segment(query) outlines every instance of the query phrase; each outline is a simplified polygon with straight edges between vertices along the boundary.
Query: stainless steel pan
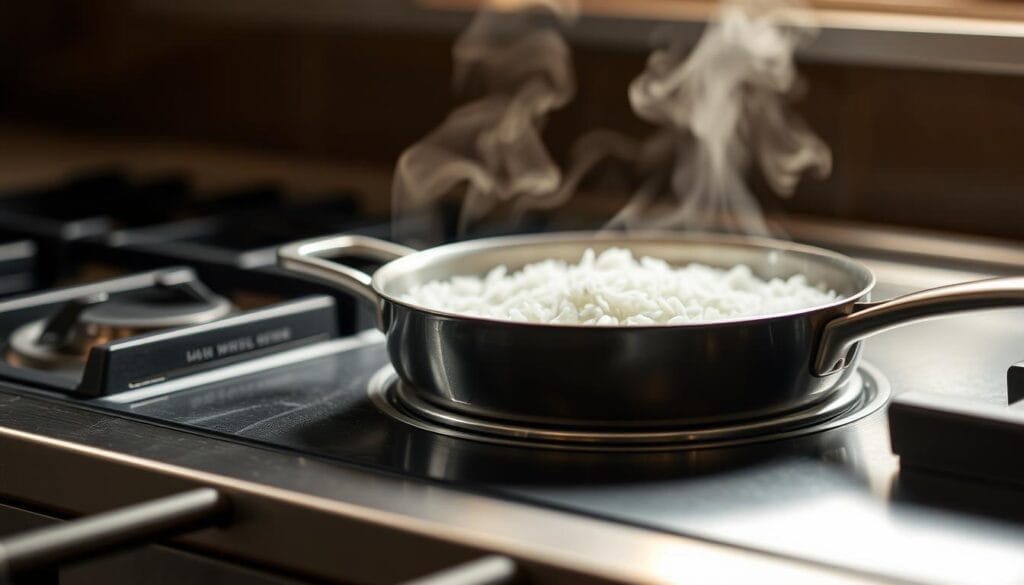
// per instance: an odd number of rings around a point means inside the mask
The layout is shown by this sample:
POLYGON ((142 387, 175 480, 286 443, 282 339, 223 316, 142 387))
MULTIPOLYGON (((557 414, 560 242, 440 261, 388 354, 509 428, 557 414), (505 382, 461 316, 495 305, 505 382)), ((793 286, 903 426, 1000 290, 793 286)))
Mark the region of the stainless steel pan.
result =
POLYGON ((958 311, 1024 304, 1024 277, 997 278, 937 288, 878 303, 867 303, 875 279, 869 269, 857 261, 827 250, 769 239, 661 234, 607 236, 587 233, 558 233, 473 240, 419 251, 368 237, 344 235, 295 242, 278 250, 282 267, 326 281, 374 304, 380 329, 386 334, 390 359, 401 378, 421 397, 443 407, 478 416, 538 424, 611 427, 674 426, 753 418, 797 409, 828 397, 849 378, 859 357, 859 341, 868 336, 915 320, 958 311), (695 324, 644 326, 594 326, 521 323, 465 316, 427 308, 402 300, 403 294, 415 284, 456 275, 481 274, 502 263, 512 269, 547 258, 576 262, 588 246, 598 251, 615 245, 681 265, 696 262, 725 267, 747 263, 762 279, 804 273, 812 284, 821 282, 839 293, 839 299, 826 305, 784 314, 695 324), (328 259, 359 255, 385 262, 372 276, 328 259))

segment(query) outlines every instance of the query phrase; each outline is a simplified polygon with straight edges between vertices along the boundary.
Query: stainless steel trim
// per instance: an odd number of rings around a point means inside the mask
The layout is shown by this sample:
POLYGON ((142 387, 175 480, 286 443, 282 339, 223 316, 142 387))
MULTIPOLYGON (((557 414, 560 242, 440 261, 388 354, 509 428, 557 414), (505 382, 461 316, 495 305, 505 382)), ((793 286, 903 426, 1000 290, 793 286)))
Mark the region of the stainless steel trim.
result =
POLYGON ((92 559, 127 547, 148 544, 154 540, 212 525, 225 521, 230 512, 230 505, 227 499, 215 489, 200 488, 91 515, 68 522, 41 527, 0 539, 0 582, 6 583, 17 574, 26 575, 43 570, 49 570, 78 561, 92 559))
POLYGON ((518 568, 513 560, 499 555, 491 555, 437 573, 412 580, 402 585, 502 585, 512 583, 517 579, 518 568))
POLYGON ((615 523, 497 499, 426 483, 210 438, 83 410, 64 404, 0 393, 0 450, 5 471, 0 476, 0 496, 68 513, 82 514, 199 485, 213 486, 230 497, 238 520, 227 529, 192 534, 177 541, 189 547, 316 578, 374 583, 406 580, 493 552, 517 559, 533 583, 693 583, 749 580, 752 575, 767 582, 808 583, 885 583, 885 577, 850 572, 615 523))
POLYGON ((498 444, 572 451, 658 451, 724 447, 756 442, 771 441, 819 432, 854 422, 875 412, 889 401, 891 390, 887 380, 877 368, 862 362, 853 377, 834 395, 809 407, 769 418, 701 427, 660 430, 639 429, 618 431, 602 430, 559 429, 480 419, 442 409, 418 398, 411 392, 403 392, 393 368, 385 367, 372 377, 368 385, 369 396, 376 406, 389 415, 410 425, 439 434, 498 444))

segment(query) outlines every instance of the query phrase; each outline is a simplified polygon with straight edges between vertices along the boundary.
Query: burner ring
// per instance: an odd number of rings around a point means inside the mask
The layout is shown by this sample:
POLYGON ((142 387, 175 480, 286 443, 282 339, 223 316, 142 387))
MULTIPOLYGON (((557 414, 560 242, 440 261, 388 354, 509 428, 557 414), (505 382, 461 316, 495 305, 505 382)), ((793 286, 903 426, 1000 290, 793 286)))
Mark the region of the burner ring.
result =
POLYGON ((833 397, 802 410, 764 419, 725 424, 661 429, 590 430, 562 429, 472 417, 436 406, 419 398, 402 383, 391 366, 386 366, 372 377, 368 385, 369 396, 376 406, 385 413, 405 423, 423 430, 454 437, 497 444, 569 450, 602 451, 639 451, 688 449, 722 447, 777 440, 825 431, 854 422, 875 412, 889 401, 891 390, 889 383, 876 367, 862 362, 855 374, 833 397))
POLYGON ((45 328, 45 320, 39 320, 22 325, 12 332, 7 342, 4 359, 13 366, 72 373, 80 372, 85 359, 81 352, 69 351, 37 343, 45 328))
POLYGON ((10 333, 2 359, 15 366, 52 371, 79 376, 93 347, 120 339, 162 329, 202 324, 227 316, 234 310, 233 304, 226 298, 208 291, 199 283, 189 283, 191 288, 164 285, 110 294, 104 292, 75 298, 57 304, 56 312, 48 317, 23 324, 10 333))

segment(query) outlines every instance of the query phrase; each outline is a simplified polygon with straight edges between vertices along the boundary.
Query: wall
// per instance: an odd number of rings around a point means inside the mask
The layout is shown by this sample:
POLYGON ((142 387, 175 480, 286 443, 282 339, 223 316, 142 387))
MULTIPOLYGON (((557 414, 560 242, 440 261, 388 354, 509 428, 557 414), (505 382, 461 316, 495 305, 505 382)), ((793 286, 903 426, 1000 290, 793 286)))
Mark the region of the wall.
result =
MULTIPOLYGON (((9 119, 26 120, 92 133, 178 139, 275 152, 317 160, 369 163, 388 169, 403 148, 431 129, 454 103, 449 87, 451 38, 305 25, 234 23, 144 12, 121 0, 75 4, 51 0, 37 3, 8 3, 0 9, 0 114, 9 119)), ((768 200, 769 207, 874 222, 886 222, 1024 239, 1024 163, 1024 81, 1022 77, 845 66, 805 65, 809 91, 798 107, 834 149, 835 169, 829 180, 805 182, 791 201, 768 200)), ((641 135, 648 129, 630 113, 624 92, 628 82, 644 66, 644 53, 578 46, 576 53, 579 87, 577 100, 553 119, 547 133, 555 153, 562 158, 574 136, 600 125, 641 135)))

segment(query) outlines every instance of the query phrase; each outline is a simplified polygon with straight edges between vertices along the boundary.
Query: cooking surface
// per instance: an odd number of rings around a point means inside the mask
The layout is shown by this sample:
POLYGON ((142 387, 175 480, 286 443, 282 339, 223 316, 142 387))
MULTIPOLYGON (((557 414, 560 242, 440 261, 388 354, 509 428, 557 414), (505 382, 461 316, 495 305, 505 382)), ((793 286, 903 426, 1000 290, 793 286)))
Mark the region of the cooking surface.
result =
MULTIPOLYGON (((495 495, 547 517, 555 509, 576 514, 573 518, 610 520, 618 530, 633 526, 692 537, 885 578, 932 583, 1024 583, 1024 519, 1017 491, 902 471, 891 450, 884 407, 846 426, 810 434, 731 447, 575 450, 499 444, 423 430, 385 412, 370 397, 371 382, 389 367, 382 336, 373 332, 349 336, 351 318, 339 318, 341 337, 333 327, 335 305, 352 308, 350 298, 294 299, 314 291, 294 287, 293 281, 266 272, 224 268, 238 264, 233 259, 223 266, 211 263, 195 276, 220 295, 225 282, 244 274, 253 290, 290 292, 289 300, 242 311, 227 319, 114 343, 109 349, 110 366, 103 387, 79 387, 78 380, 58 384, 30 371, 0 364, 0 390, 14 400, 29 393, 57 406, 114 423, 111 412, 168 428, 139 425, 130 443, 144 442, 153 457, 175 441, 149 442, 145 435, 187 430, 200 439, 244 450, 257 461, 272 449, 299 462, 314 460, 335 472, 374 470, 401 481, 406 508, 383 501, 369 504, 382 513, 445 515, 433 507, 439 485, 490 503, 495 495), (99 398, 72 398, 75 392, 99 398)), ((915 324, 876 336, 865 343, 866 378, 877 377, 896 394, 911 391, 941 393, 1003 406, 1006 402, 1006 368, 1024 358, 1024 309, 980 312, 915 324)), ((880 278, 874 299, 983 276, 907 263, 887 257, 866 260, 880 278)), ((12 331, 21 323, 46 317, 71 298, 109 288, 109 282, 0 302, 0 333, 12 331)), ((537 541, 533 525, 521 525, 521 512, 494 520, 522 538, 537 541)), ((157 271, 119 278, 120 287, 149 286, 157 271)), ((153 255, 146 249, 132 260, 151 268, 161 257, 180 262, 175 254, 153 255)), ((282 484, 274 469, 257 468, 254 478, 270 487, 282 484)), ((234 460, 210 461, 215 473, 227 473, 234 460)), ((185 457, 186 464, 215 456, 204 451, 185 457)), ((309 485, 331 485, 327 476, 309 485)), ((7 417, 17 423, 17 406, 7 417)))
MULTIPOLYGON (((386 416, 367 397, 369 381, 388 361, 380 337, 373 334, 338 341, 329 355, 221 382, 151 397, 152 389, 130 392, 91 404, 235 439, 290 450, 320 458, 376 468, 571 511, 889 576, 931 582, 1009 583, 1024 580, 1024 528, 992 518, 1003 513, 966 515, 940 501, 922 505, 900 488, 898 459, 891 454, 884 409, 848 427, 804 437, 742 447, 637 453, 574 452, 493 445, 426 432, 386 416)), ((866 342, 865 358, 885 374, 896 393, 914 390, 966 396, 1005 405, 1005 368, 1024 357, 1024 310, 1002 310, 935 320, 888 332, 866 342)), ((880 285, 874 298, 883 298, 912 288, 887 283, 880 285)))
MULTIPOLYGON (((844 436, 823 437, 817 453, 781 453, 765 461, 727 472, 638 484, 537 487, 515 491, 546 502, 608 514, 621 519, 731 543, 932 582, 1020 583, 1024 576, 1024 535, 1021 527, 919 506, 900 492, 898 460, 891 454, 884 411, 856 425, 844 436)), ((929 322, 884 334, 868 341, 865 357, 887 374, 896 393, 913 390, 952 394, 1005 404, 1005 369, 1020 357, 1024 341, 1020 326, 1024 311, 1013 310, 929 322)))
MULTIPOLYGON (((898 459, 891 453, 884 410, 846 429, 817 437, 818 443, 796 452, 784 448, 760 461, 743 467, 677 479, 609 485, 589 485, 516 487, 512 491, 533 499, 716 540, 931 582, 1020 583, 1024 575, 1024 529, 995 520, 919 506, 900 489, 898 459)), ((1002 310, 939 319, 900 328, 867 340, 864 357, 886 374, 896 394, 913 390, 969 397, 997 404, 1006 404, 1006 368, 1024 355, 1024 310, 1002 310)), ((883 282, 874 298, 884 298, 910 289, 883 282)), ((994 510, 996 516, 1007 510, 994 510)))

